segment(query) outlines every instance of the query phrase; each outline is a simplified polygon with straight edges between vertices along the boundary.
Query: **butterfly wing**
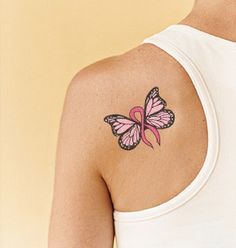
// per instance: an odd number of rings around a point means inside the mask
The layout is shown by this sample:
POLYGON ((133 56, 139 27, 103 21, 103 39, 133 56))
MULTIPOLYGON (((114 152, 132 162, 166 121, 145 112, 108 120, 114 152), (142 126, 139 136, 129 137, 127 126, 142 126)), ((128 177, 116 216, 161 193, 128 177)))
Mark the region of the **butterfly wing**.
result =
POLYGON ((173 112, 171 110, 167 109, 163 109, 163 110, 159 112, 147 117, 146 120, 147 123, 150 124, 158 129, 162 129, 170 127, 174 122, 175 117, 173 112))
POLYGON ((130 150, 134 148, 139 144, 140 140, 140 125, 136 123, 126 132, 119 137, 118 142, 121 148, 125 149, 126 150, 130 150))
POLYGON ((147 96, 145 100, 145 117, 147 117, 162 110, 166 105, 166 104, 165 100, 161 98, 159 94, 159 90, 158 87, 153 87, 155 88, 151 89, 147 96))
POLYGON ((104 121, 110 124, 112 129, 112 133, 116 136, 123 134, 125 132, 132 127, 135 123, 135 122, 122 115, 118 115, 114 114, 113 115, 109 115, 105 117, 104 116, 104 121))
POLYGON ((112 129, 112 133, 116 136, 120 136, 118 140, 120 147, 126 150, 130 150, 136 147, 140 141, 140 125, 137 123, 133 121, 122 115, 118 115, 114 114, 113 115, 109 115, 105 117, 104 116, 104 121, 110 124, 112 129))
POLYGON ((165 108, 167 104, 166 104, 165 100, 160 97, 158 87, 154 87, 148 94, 145 101, 145 122, 159 129, 167 128, 169 127, 174 123, 175 117, 174 113, 170 110, 165 108))

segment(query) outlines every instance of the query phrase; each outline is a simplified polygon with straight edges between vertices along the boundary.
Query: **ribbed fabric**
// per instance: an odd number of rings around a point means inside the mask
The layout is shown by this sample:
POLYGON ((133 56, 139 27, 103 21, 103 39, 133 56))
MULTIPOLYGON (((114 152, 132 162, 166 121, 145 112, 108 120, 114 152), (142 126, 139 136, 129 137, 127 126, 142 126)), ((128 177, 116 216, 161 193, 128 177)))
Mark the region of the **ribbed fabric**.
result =
POLYGON ((236 103, 236 43, 207 33, 183 24, 170 25, 164 30, 145 39, 142 43, 150 43, 165 51, 180 63, 189 75, 201 101, 205 113, 208 131, 208 145, 207 154, 203 165, 197 177, 183 191, 173 198, 158 206, 138 211, 126 212, 113 211, 117 248, 231 248, 236 247, 236 113, 235 109, 236 103))

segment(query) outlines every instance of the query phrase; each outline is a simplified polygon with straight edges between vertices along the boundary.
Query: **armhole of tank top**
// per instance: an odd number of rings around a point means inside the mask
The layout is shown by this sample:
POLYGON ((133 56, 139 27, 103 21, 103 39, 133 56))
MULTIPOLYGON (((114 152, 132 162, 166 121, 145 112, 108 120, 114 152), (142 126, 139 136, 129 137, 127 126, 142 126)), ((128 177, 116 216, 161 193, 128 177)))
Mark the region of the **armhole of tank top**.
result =
POLYGON ((177 61, 183 67, 190 78, 194 86, 202 105, 205 114, 208 134, 208 145, 205 158, 203 165, 198 174, 190 184, 182 191, 174 197, 167 201, 157 206, 136 211, 129 211, 125 212, 114 210, 113 213, 114 220, 117 222, 135 222, 155 218, 174 210, 190 200, 194 196, 201 190, 208 180, 215 167, 219 151, 219 131, 217 118, 214 104, 212 100, 208 89, 206 83, 197 67, 189 57, 173 43, 163 35, 159 34, 158 38, 156 35, 145 39, 141 44, 148 43, 155 45, 167 53, 177 61))

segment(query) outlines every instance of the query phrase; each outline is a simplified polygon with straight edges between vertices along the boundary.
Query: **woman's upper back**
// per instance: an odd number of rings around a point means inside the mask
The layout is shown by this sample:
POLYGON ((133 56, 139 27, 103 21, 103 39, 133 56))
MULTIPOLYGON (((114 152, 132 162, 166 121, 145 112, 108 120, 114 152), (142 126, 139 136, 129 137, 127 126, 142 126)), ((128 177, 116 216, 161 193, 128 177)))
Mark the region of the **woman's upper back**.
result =
MULTIPOLYGON (((159 145, 153 132, 148 128, 144 131, 147 139, 153 145, 153 149, 149 146, 140 138, 140 142, 136 147, 131 150, 125 150, 120 147, 118 143, 119 136, 114 136, 109 125, 105 126, 105 135, 110 135, 109 140, 106 138, 109 145, 109 151, 112 150, 113 155, 105 158, 105 162, 102 167, 102 174, 110 191, 114 209, 118 211, 133 211, 151 207, 161 204, 174 196, 184 189, 193 179, 197 174, 202 166, 206 155, 207 143, 207 131, 204 112, 191 80, 183 68, 178 62, 165 52, 160 49, 149 44, 143 44, 138 48, 126 55, 131 58, 121 58, 132 64, 133 56, 139 56, 138 61, 134 61, 133 70, 126 65, 126 70, 127 79, 120 79, 113 93, 116 100, 113 105, 110 105, 106 115, 116 114, 123 115, 129 118, 129 112, 135 106, 139 106, 145 109, 145 101, 148 94, 154 87, 158 87, 160 96, 166 103, 165 109, 171 110, 175 116, 174 123, 168 128, 158 130, 161 141, 159 145)), ((139 113, 136 113, 136 117, 141 123, 141 117, 139 113)))

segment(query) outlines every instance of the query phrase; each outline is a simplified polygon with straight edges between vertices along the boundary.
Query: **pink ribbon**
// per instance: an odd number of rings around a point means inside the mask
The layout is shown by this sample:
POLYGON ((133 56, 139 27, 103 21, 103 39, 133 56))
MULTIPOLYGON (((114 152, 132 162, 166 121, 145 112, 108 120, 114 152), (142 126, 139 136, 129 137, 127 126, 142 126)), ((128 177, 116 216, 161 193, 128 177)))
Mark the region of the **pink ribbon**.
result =
POLYGON ((144 114, 144 110, 143 108, 139 106, 136 106, 132 108, 129 113, 130 118, 137 123, 139 123, 141 126, 141 137, 144 143, 149 146, 153 148, 153 146, 147 139, 145 135, 145 127, 152 131, 152 132, 155 136, 158 144, 160 145, 160 135, 157 129, 154 127, 146 123, 144 123, 145 118, 144 114), (136 113, 139 112, 141 116, 141 121, 140 121, 135 117, 135 113, 136 113))

